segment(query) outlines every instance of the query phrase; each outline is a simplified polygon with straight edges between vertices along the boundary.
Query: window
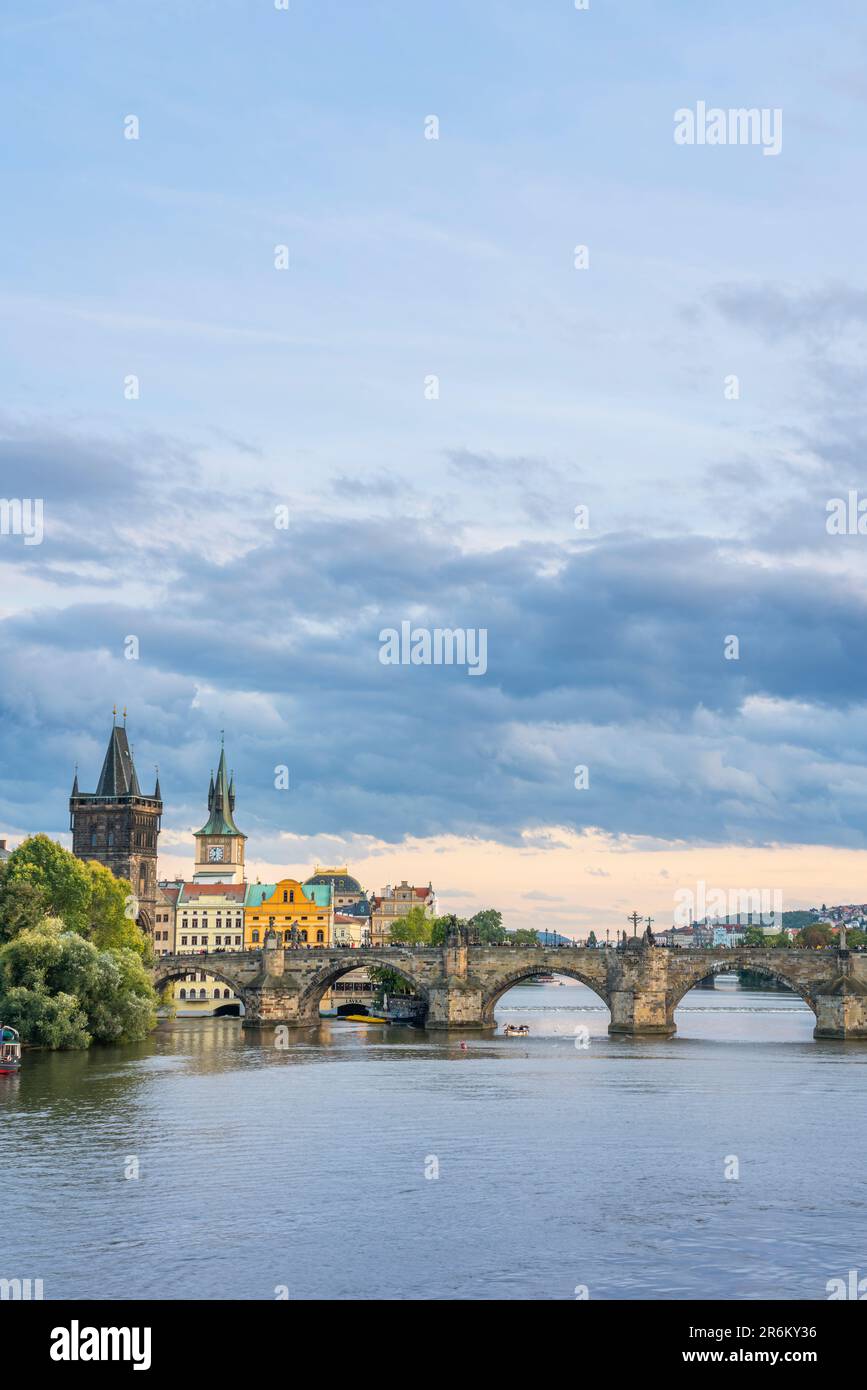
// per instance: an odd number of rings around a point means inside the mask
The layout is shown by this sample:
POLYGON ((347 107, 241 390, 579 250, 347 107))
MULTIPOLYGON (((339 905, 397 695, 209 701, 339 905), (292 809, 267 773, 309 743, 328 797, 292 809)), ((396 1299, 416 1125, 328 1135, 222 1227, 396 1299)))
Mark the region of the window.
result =
POLYGON ((214 988, 214 999, 220 999, 221 993, 219 988, 214 988))
POLYGON ((307 942, 308 936, 306 929, 301 931, 300 937, 303 942, 307 942))
POLYGON ((285 930, 283 934, 284 942, 289 943, 291 939, 291 934, 290 930, 285 930))
POLYGON ((191 944, 195 946, 198 945, 198 935, 193 935, 191 939, 191 944))
POLYGON ((295 899, 295 894, 294 890, 290 890, 289 897, 290 902, 294 903, 295 899))
POLYGON ((318 930, 316 934, 316 939, 317 943, 323 943, 324 939, 324 935, 322 930, 318 930))
POLYGON ((259 942, 259 930, 253 930, 251 936, 252 942, 257 943, 259 942))
POLYGON ((285 904, 288 900, 288 896, 287 891, 284 890, 283 895, 283 901, 285 904))
POLYGON ((188 944, 188 940, 187 936, 182 936, 181 940, 181 944, 183 945, 187 945, 188 944))
POLYGON ((97 836, 95 831, 91 832, 90 840, 91 848, 95 848, 97 844, 97 836))
POLYGON ((114 844, 114 836, 113 832, 109 831, 107 839, 108 848, 112 848, 114 844))
POLYGON ((223 997, 228 1000, 231 996, 231 992, 227 987, 224 991, 223 997))
POLYGON ((179 998, 185 1001, 186 997, 186 989, 182 986, 179 991, 179 998))
POLYGON ((235 940, 235 944, 240 946, 241 942, 241 937, 236 935, 235 940))

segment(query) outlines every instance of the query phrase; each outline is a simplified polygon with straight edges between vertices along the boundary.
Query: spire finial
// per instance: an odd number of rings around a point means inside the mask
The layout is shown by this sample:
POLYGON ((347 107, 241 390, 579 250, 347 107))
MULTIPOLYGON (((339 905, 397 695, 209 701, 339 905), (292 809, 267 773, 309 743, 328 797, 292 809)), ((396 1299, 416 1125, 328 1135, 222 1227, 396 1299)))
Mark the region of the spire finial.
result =
POLYGON ((113 723, 113 727, 116 725, 117 707, 115 702, 112 709, 113 723))
POLYGON ((127 710, 126 706, 124 706, 123 711, 123 718, 124 726, 126 725, 127 715, 127 710))
POLYGON ((224 746, 224 731, 222 728, 220 732, 221 734, 221 748, 225 747, 224 746))

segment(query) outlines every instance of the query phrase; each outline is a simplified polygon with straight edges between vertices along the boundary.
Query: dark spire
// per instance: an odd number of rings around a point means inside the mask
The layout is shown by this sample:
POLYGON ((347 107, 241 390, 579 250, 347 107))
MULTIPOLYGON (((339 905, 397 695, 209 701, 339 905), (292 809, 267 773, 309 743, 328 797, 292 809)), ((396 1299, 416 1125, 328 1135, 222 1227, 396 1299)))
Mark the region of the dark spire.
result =
POLYGON ((141 796, 141 793, 127 737, 126 729, 113 722, 112 730, 102 770, 96 792, 96 796, 113 798, 129 795, 141 796))
POLYGON ((161 792, 159 776, 159 770, 157 765, 156 770, 156 778, 154 794, 154 798, 161 801, 161 792))
POLYGON ((71 795, 74 797, 79 795, 78 768, 77 764, 75 765, 74 780, 71 795))

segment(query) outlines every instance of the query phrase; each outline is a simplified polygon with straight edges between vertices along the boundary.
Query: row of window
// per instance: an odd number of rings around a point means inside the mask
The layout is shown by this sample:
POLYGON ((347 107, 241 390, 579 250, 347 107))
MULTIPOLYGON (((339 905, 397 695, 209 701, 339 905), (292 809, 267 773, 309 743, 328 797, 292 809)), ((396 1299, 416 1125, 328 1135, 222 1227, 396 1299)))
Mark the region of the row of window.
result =
MULTIPOLYGON (((232 996, 231 990, 227 988, 223 989, 215 988, 213 992, 213 998, 217 1000, 221 998, 229 1000, 232 996)), ((195 1000, 197 996, 196 989, 190 989, 188 997, 186 989, 182 987, 179 991, 179 999, 184 999, 195 1000)), ((205 1001, 208 997, 207 992, 205 988, 198 990, 198 998, 205 1001)))
MULTIPOLYGON (((301 929, 298 933, 298 938, 301 942, 308 943, 308 933, 306 929, 301 929)), ((317 944, 324 944, 324 933, 321 929, 316 932, 315 940, 317 944)), ((258 929, 254 929, 251 934, 251 941, 258 944, 260 940, 260 933, 258 929)), ((292 937, 291 930, 285 930, 283 934, 284 943, 288 944, 291 943, 292 937)))
MULTIPOLYGON (((235 927, 238 931, 243 927, 242 919, 240 916, 235 918, 235 927)), ((182 919, 181 924, 182 928, 188 928, 190 924, 190 919, 185 915, 182 919)), ((198 915, 192 917, 192 930, 198 929, 199 923, 198 915)), ((222 929, 222 917, 218 914, 216 920, 216 930, 222 929)), ((202 911, 202 922, 203 926, 207 926, 207 911, 202 911)), ((232 924, 230 916, 226 918, 226 928, 230 929, 232 924)))
MULTIPOLYGON (((234 942, 232 937, 228 935, 224 937, 217 935, 214 942, 215 946, 229 946, 234 945, 239 946, 243 943, 240 935, 234 936, 234 942)), ((181 937, 181 945, 185 946, 189 944, 193 946, 201 945, 206 947, 209 943, 209 938, 203 935, 200 942, 198 935, 193 935, 189 938, 183 934, 181 937)))

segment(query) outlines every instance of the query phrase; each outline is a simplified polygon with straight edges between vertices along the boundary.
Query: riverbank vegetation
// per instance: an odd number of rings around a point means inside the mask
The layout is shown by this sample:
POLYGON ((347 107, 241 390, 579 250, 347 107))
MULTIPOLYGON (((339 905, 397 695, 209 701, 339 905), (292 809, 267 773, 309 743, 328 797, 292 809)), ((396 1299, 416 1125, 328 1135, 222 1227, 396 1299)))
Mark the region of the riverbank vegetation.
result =
POLYGON ((0 1020, 18 1029, 26 1043, 51 1048, 86 1048, 95 1043, 120 1043, 140 1040, 156 1025, 156 997, 146 968, 152 959, 148 939, 135 920, 135 903, 130 885, 99 864, 81 861, 43 834, 26 839, 0 868, 0 1020))

